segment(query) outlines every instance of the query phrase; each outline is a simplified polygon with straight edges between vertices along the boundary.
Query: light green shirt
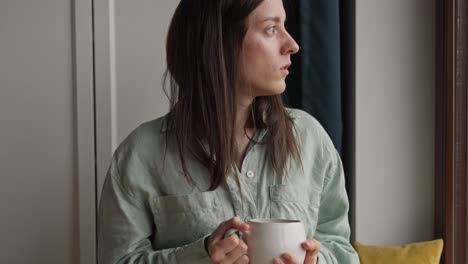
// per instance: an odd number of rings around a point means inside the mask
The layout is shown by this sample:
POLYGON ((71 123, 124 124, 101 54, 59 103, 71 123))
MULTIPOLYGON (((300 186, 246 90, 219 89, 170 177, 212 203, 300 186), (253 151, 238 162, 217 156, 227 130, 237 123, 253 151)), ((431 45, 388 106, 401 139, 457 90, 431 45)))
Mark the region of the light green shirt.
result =
MULTIPOLYGON (((286 175, 276 176, 265 145, 251 142, 241 168, 230 173, 226 182, 215 190, 209 191, 210 177, 206 168, 192 158, 187 157, 187 167, 193 179, 193 184, 188 183, 183 173, 174 137, 170 137, 166 151, 166 132, 172 132, 165 125, 165 117, 142 124, 124 140, 114 154, 102 192, 98 222, 98 264, 148 263, 212 263, 204 247, 204 238, 217 228, 220 223, 236 215, 245 220, 252 218, 269 218, 298 219, 304 221, 307 237, 317 239, 321 244, 318 263, 360 263, 357 254, 349 242, 350 230, 348 219, 348 202, 341 160, 328 136, 320 124, 311 116, 300 110, 288 109, 294 120, 296 135, 302 163, 292 162, 286 175)), ((261 142, 267 131, 262 129, 255 134, 255 140, 261 142)))

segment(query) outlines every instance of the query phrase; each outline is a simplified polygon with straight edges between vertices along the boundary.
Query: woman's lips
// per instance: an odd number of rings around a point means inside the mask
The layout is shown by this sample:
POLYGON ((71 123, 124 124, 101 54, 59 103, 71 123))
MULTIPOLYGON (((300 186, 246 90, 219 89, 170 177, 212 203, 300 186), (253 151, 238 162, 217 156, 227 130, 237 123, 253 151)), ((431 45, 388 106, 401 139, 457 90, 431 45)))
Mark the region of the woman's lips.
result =
POLYGON ((288 64, 284 66, 280 69, 281 71, 282 72, 286 74, 286 75, 289 74, 288 68, 289 68, 291 64, 289 62, 288 64))
POLYGON ((289 63, 287 64, 282 67, 281 66, 281 70, 288 70, 289 66, 290 68, 291 63, 289 63))

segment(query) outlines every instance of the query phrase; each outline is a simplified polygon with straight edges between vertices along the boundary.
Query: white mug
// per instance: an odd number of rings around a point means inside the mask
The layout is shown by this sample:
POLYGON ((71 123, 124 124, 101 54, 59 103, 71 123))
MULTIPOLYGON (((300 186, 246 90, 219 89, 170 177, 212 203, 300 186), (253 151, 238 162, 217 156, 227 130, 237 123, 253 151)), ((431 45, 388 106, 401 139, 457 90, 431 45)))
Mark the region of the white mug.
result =
MULTIPOLYGON (((251 264, 272 264, 273 260, 279 257, 284 253, 288 252, 297 259, 301 264, 304 261, 306 252, 301 245, 302 242, 306 241, 305 231, 303 223, 298 220, 272 219, 252 219, 248 221, 250 227, 249 231, 240 233, 242 238, 248 246, 248 254, 251 264)), ((225 237, 239 231, 231 229, 226 232, 225 237)))

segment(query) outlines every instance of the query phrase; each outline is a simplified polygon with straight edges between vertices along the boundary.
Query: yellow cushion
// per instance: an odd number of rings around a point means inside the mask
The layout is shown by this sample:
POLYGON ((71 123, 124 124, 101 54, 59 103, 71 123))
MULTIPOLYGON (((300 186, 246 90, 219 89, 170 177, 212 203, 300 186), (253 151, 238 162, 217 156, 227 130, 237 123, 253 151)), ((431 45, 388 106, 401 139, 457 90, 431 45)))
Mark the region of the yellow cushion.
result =
POLYGON ((359 255, 361 264, 396 264, 394 263, 403 264, 437 264, 439 263, 443 247, 443 239, 438 239, 436 240, 409 244, 401 246, 379 246, 365 245, 358 242, 353 242, 353 245, 359 255))

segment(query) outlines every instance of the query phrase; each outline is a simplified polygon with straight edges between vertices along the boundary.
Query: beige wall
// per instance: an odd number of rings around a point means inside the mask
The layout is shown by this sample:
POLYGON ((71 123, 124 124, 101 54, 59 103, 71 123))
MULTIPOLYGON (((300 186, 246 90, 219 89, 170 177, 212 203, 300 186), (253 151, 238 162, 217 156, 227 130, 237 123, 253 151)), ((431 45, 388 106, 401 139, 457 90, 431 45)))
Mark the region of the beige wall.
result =
POLYGON ((169 106, 167 98, 162 88, 162 78, 166 65, 165 51, 167 30, 172 16, 179 1, 165 0, 136 0, 132 1, 109 1, 109 6, 103 3, 107 1, 98 2, 95 8, 96 56, 96 105, 97 119, 96 127, 97 135, 97 152, 98 190, 101 190, 112 153, 118 145, 131 131, 144 122, 166 114, 169 106))
POLYGON ((165 48, 166 44, 166 36, 170 20, 179 1, 132 0, 134 1, 116 1, 115 11, 116 77, 116 103, 117 142, 123 140, 137 125, 165 114, 168 110, 168 100, 162 89, 162 76, 166 66, 165 48))
POLYGON ((71 1, 59 1, 45 0, 41 1, 7 0, 0 2, 0 136, 0 167, 1 171, 0 184, 0 263, 28 264, 33 263, 78 263, 77 202, 77 184, 75 155, 74 98, 72 67, 72 34, 71 1))
POLYGON ((356 206, 356 239, 363 242, 379 244, 396 244, 431 239, 433 232, 434 192, 434 171, 435 73, 435 23, 434 0, 356 0, 356 7, 356 206))

